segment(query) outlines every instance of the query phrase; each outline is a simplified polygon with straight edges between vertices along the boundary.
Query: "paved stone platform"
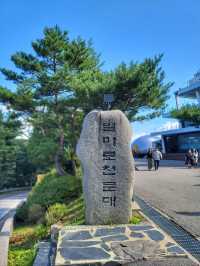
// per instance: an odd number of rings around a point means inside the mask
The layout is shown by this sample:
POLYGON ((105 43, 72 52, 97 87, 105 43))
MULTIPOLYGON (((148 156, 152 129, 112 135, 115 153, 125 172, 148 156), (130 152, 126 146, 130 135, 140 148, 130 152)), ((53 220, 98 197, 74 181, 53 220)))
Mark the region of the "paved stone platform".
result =
POLYGON ((168 236, 152 224, 147 221, 139 224, 140 225, 133 225, 101 226, 68 226, 61 229, 59 233, 56 258, 55 263, 56 266, 61 266, 74 264, 75 265, 102 265, 112 263, 118 263, 122 264, 132 262, 137 262, 157 260, 165 260, 173 258, 181 258, 182 259, 187 257, 187 253, 168 236))

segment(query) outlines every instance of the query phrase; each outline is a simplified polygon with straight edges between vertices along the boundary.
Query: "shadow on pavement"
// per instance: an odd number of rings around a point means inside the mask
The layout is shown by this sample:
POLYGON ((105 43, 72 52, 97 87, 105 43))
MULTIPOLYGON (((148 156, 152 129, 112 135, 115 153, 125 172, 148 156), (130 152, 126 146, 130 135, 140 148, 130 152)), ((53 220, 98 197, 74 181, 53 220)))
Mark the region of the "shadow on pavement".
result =
MULTIPOLYGON (((179 164, 179 162, 176 166, 176 164, 169 164, 171 165, 163 163, 162 162, 161 160, 159 168, 160 167, 168 167, 173 168, 184 169, 188 169, 188 167, 183 164, 179 164)), ((143 161, 145 162, 141 162, 135 161, 135 164, 136 166, 147 167, 147 162, 143 161)), ((197 167, 196 167, 197 169, 199 168, 197 167)), ((194 169, 196 168, 191 168, 194 169)))

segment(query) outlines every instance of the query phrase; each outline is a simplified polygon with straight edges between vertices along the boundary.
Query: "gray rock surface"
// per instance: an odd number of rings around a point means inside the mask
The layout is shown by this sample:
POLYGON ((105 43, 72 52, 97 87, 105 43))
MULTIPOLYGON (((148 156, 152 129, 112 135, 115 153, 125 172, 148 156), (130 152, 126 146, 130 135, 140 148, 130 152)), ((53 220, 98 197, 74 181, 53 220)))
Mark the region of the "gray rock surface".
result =
POLYGON ((156 241, 160 241, 164 239, 164 237, 159 231, 155 230, 147 230, 146 232, 151 239, 156 241))
MULTIPOLYGON (((110 225, 94 226, 70 226, 62 228, 59 233, 55 263, 56 266, 72 265, 81 266, 112 266, 123 265, 129 262, 134 262, 133 265, 182 265, 178 262, 189 255, 184 250, 176 244, 176 242, 159 229, 149 222, 145 222, 140 224, 140 230, 134 232, 130 229, 131 225, 109 226, 110 225), (151 238, 147 232, 159 232, 162 236, 162 240, 158 241, 151 238), (153 230, 143 230, 142 228, 146 229, 147 225, 151 226, 153 230), (93 238, 88 240, 84 238, 89 236, 93 238), (168 264, 170 258, 174 259, 168 264), (80 234, 79 241, 76 237, 80 234), (75 238, 77 240, 71 240, 75 238)), ((184 265, 196 265, 189 259, 184 261, 184 265)))
POLYGON ((124 114, 121 111, 115 110, 113 111, 93 111, 88 114, 84 120, 82 131, 77 147, 77 154, 82 164, 84 170, 83 185, 83 189, 86 206, 86 224, 113 224, 128 223, 131 216, 131 206, 133 191, 134 165, 130 147, 130 145, 132 134, 132 130, 128 120, 124 114))
POLYGON ((154 242, 147 240, 137 240, 135 241, 129 241, 121 243, 119 242, 114 242, 111 244, 111 248, 117 256, 121 257, 121 259, 125 260, 136 261, 140 261, 146 259, 154 258, 155 260, 156 256, 158 258, 161 256, 162 252, 158 244, 154 242))
POLYGON ((87 240, 92 238, 92 235, 87 231, 82 231, 84 230, 77 232, 71 232, 64 236, 64 240, 87 240))
POLYGON ((97 229, 95 235, 93 236, 97 237, 99 236, 114 235, 124 233, 125 233, 125 227, 116 227, 114 228, 101 228, 97 229))
POLYGON ((110 255, 100 248, 96 247, 84 247, 86 248, 70 247, 72 248, 68 248, 60 249, 61 256, 65 257, 65 261, 72 260, 80 261, 85 259, 90 260, 100 260, 107 259, 111 256, 110 255))

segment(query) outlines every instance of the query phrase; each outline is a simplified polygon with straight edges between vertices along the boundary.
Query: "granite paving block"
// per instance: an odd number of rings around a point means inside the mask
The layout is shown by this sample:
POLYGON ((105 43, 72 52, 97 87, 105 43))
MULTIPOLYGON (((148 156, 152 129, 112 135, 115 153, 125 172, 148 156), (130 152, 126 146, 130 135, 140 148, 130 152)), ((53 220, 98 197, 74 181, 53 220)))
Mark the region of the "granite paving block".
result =
POLYGON ((148 230, 150 231, 145 231, 145 232, 152 240, 156 241, 160 241, 164 239, 164 235, 159 232, 160 231, 154 230, 148 230))
POLYGON ((63 240, 83 240, 92 239, 92 236, 89 231, 73 231, 69 232, 66 232, 63 238, 63 240))
POLYGON ((116 235, 120 234, 125 233, 125 227, 116 227, 114 228, 99 228, 97 229, 95 234, 93 235, 96 237, 101 236, 116 235))
POLYGON ((60 246, 61 248, 66 247, 86 247, 93 246, 97 245, 101 243, 101 241, 95 241, 79 240, 73 241, 75 240, 69 240, 63 239, 61 242, 60 246))
POLYGON ((166 249, 168 250, 166 251, 178 254, 185 254, 184 250, 182 249, 178 246, 173 246, 166 249))
POLYGON ((72 260, 76 261, 85 260, 102 260, 107 259, 111 256, 109 254, 102 249, 100 248, 95 247, 91 247, 79 248, 72 247, 70 248, 63 248, 59 249, 59 251, 62 257, 67 261, 72 260))
POLYGON ((129 229, 132 231, 137 231, 148 230, 153 229, 153 227, 148 225, 141 226, 139 225, 132 225, 134 226, 129 226, 129 229))
POLYGON ((144 236, 144 234, 143 233, 133 232, 129 235, 133 238, 143 238, 144 236))
POLYGON ((114 241, 123 241, 128 240, 128 237, 124 235, 112 235, 114 236, 110 236, 102 237, 101 240, 105 242, 114 241))

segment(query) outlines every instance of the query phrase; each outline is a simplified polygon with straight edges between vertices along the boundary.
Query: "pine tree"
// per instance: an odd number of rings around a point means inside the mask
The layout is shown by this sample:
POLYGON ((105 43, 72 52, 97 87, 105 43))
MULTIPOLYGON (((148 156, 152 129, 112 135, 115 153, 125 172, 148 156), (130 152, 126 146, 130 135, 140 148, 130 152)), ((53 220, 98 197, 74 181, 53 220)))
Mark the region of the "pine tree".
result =
POLYGON ((20 126, 19 122, 12 118, 12 116, 7 116, 9 117, 4 118, 2 113, 0 111, 0 187, 1 189, 5 188, 14 187, 16 184, 16 146, 15 139, 18 133, 19 128, 20 126))
POLYGON ((115 70, 106 72, 102 71, 100 59, 92 47, 91 43, 79 38, 70 40, 67 32, 62 30, 57 26, 50 28, 45 28, 43 37, 32 42, 33 53, 18 52, 11 56, 11 59, 18 71, 14 71, 3 68, 0 69, 7 79, 13 82, 16 86, 15 92, 0 86, 0 101, 17 112, 31 123, 33 127, 33 132, 29 144, 29 150, 33 160, 38 164, 48 167, 54 162, 55 167, 59 175, 65 174, 64 163, 67 154, 73 164, 75 173, 75 150, 77 139, 80 133, 81 125, 84 115, 93 109, 99 108, 103 109, 103 97, 104 93, 113 93, 114 96, 113 109, 120 109, 126 113, 130 120, 150 118, 160 114, 160 112, 165 105, 168 91, 172 83, 164 84, 164 72, 159 65, 162 56, 146 59, 141 63, 120 64, 115 70), (141 111, 148 114, 141 118, 137 116, 141 111))

